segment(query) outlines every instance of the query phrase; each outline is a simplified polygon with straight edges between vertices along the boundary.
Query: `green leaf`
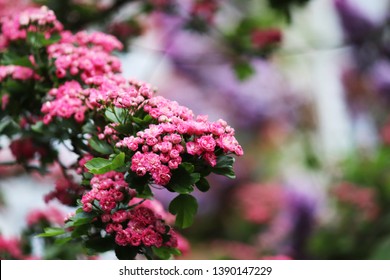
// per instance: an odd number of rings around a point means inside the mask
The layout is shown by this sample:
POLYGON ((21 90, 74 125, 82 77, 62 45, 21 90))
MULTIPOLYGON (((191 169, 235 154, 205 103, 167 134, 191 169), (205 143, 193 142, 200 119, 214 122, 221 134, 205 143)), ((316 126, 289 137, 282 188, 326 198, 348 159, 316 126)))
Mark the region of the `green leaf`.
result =
POLYGON ((121 167, 125 164, 124 159, 125 161, 125 154, 122 152, 120 153, 113 158, 112 163, 112 168, 113 170, 121 167))
POLYGON ((112 164, 111 160, 102 158, 94 158, 86 163, 85 166, 91 173, 96 174, 103 174, 112 170, 111 168, 112 164))
POLYGON ((123 247, 118 245, 115 248, 115 253, 116 257, 120 260, 134 260, 139 251, 138 247, 131 247, 127 246, 123 247))
POLYGON ((375 260, 390 260, 390 237, 387 237, 387 238, 378 243, 377 247, 376 245, 370 257, 370 259, 375 260))
POLYGON ((129 114, 127 110, 122 108, 114 107, 112 108, 114 109, 108 109, 105 111, 105 115, 110 121, 115 123, 124 124, 127 116, 129 114))
POLYGON ((153 246, 152 249, 154 254, 160 259, 164 260, 171 259, 169 258, 173 255, 180 256, 181 254, 181 252, 176 248, 166 247, 162 247, 158 248, 153 246))
POLYGON ((85 166, 91 173, 96 174, 103 174, 121 167, 124 165, 125 154, 122 151, 121 153, 115 156, 112 160, 108 159, 100 158, 95 158, 89 161, 85 164, 85 166))
POLYGON ((187 228, 193 224, 193 221, 197 211, 198 207, 197 201, 196 200, 192 195, 186 194, 181 194, 176 197, 176 198, 172 200, 169 206, 169 212, 177 216, 176 217, 175 225, 181 228, 187 228))
POLYGON ((94 238, 86 240, 84 244, 86 248, 90 250, 90 253, 96 254, 99 253, 103 253, 109 251, 113 249, 115 243, 112 237, 107 237, 103 238, 99 237, 100 238, 94 238))
POLYGON ((27 67, 32 68, 33 66, 28 56, 21 56, 11 52, 4 52, 3 55, 1 62, 2 65, 14 65, 27 67))
POLYGON ((37 235, 39 237, 51 237, 61 235, 65 233, 65 229, 61 228, 57 228, 49 227, 44 229, 44 233, 37 235))
POLYGON ((96 151, 102 154, 107 155, 112 153, 113 151, 112 147, 107 142, 99 140, 98 138, 94 136, 95 137, 90 138, 89 141, 90 146, 96 151))
POLYGON ((200 173, 192 173, 188 171, 194 171, 194 167, 192 164, 186 163, 182 163, 178 168, 172 171, 172 174, 171 179, 167 185, 168 189, 169 189, 176 192, 184 194, 192 192, 194 189, 193 187, 197 181, 199 181, 200 177, 200 173))
POLYGON ((95 217, 96 216, 92 213, 84 212, 81 207, 76 212, 76 214, 71 218, 73 222, 73 226, 78 226, 86 224, 89 224, 95 217))
POLYGON ((71 241, 72 239, 72 237, 66 237, 64 238, 58 238, 55 240, 55 244, 58 245, 63 245, 71 241))
POLYGON ((212 168, 212 172, 216 173, 217 174, 225 176, 229 178, 234 179, 236 178, 235 173, 233 169, 233 165, 236 159, 231 156, 227 156, 225 155, 217 158, 217 165, 212 168))
POLYGON ((206 178, 203 177, 202 176, 196 184, 196 187, 202 192, 207 192, 210 188, 209 182, 208 182, 206 178))
POLYGON ((20 132, 20 128, 16 122, 10 119, 8 120, 6 120, 0 124, 0 134, 6 135, 9 137, 10 137, 20 132))
POLYGON ((242 62, 234 65, 234 70, 236 75, 239 80, 243 81, 251 77, 255 72, 255 71, 251 64, 247 62, 242 62))
POLYGON ((137 192, 137 197, 144 198, 149 198, 153 196, 153 194, 148 184, 149 184, 150 176, 148 175, 141 176, 137 176, 136 173, 135 173, 130 170, 126 176, 125 180, 129 185, 129 187, 136 190, 137 192))
POLYGON ((44 128, 44 125, 42 121, 39 121, 37 122, 31 126, 32 131, 39 133, 42 133, 44 128))

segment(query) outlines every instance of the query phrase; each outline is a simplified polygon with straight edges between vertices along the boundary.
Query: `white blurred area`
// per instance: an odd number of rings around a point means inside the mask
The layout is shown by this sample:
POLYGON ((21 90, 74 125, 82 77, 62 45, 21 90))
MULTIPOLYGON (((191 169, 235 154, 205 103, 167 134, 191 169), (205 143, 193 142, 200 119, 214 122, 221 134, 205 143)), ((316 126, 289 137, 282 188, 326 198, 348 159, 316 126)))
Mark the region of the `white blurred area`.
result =
MULTIPOLYGON (((340 79, 341 71, 348 62, 350 50, 346 47, 340 47, 342 35, 333 6, 333 0, 312 0, 308 6, 294 15, 294 24, 286 30, 286 43, 277 62, 286 76, 293 92, 306 95, 313 100, 316 107, 316 115, 319 127, 317 148, 331 161, 351 151, 357 137, 369 145, 375 144, 376 139, 367 138, 371 129, 370 120, 363 117, 358 122, 353 123, 348 113, 344 99, 343 87, 340 79)), ((7 236, 17 235, 25 224, 25 217, 30 210, 44 207, 43 196, 53 188, 52 182, 42 181, 24 175, 13 178, 0 178, 0 187, 4 195, 7 207, 0 210, 0 231, 7 236)), ((146 81, 159 88, 175 82, 174 72, 168 58, 156 47, 159 43, 157 34, 152 33, 134 42, 131 52, 120 56, 123 64, 124 76, 146 81)), ((389 1, 385 0, 351 0, 367 13, 374 19, 378 20, 384 16, 385 8, 389 1)), ((304 174, 290 163, 290 168, 285 170, 286 176, 298 181, 304 174)), ((321 188, 326 180, 321 173, 308 178, 312 183, 309 187, 317 186, 321 188)), ((4 153, 0 153, 0 161, 8 160, 4 153)), ((1 143, 5 143, 5 139, 0 139, 1 143)), ((215 113, 210 110, 209 114, 215 113)))

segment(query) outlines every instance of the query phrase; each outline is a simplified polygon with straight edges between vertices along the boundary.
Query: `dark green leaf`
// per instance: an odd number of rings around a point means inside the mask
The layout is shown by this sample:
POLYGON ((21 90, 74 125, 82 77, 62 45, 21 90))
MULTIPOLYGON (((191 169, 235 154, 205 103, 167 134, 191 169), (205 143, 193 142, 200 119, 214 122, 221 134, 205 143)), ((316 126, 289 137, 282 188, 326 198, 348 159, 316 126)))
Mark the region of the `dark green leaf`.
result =
POLYGON ((177 216, 176 217, 175 225, 181 228, 186 228, 192 225, 195 216, 198 208, 198 205, 196 200, 193 196, 186 194, 181 194, 176 197, 176 198, 172 200, 169 206, 169 212, 177 216))
POLYGON ((20 128, 17 123, 12 120, 6 120, 0 124, 0 134, 6 135, 10 137, 16 134, 20 131, 20 128))
POLYGON ((126 246, 124 247, 117 245, 115 249, 115 253, 116 257, 120 260, 134 260, 139 251, 138 247, 132 247, 126 246))
POLYGON ((171 256, 174 255, 178 256, 182 254, 181 253, 177 248, 165 247, 156 248, 158 247, 152 247, 153 253, 160 259, 165 260, 170 259, 171 256))
POLYGON ((149 175, 141 176, 137 176, 135 172, 129 171, 127 175, 126 176, 126 181, 129 185, 129 187, 136 190, 137 192, 137 196, 141 198, 148 198, 153 196, 153 194, 149 186, 149 181, 150 177, 149 175))
POLYGON ((63 245, 71 241, 72 239, 72 237, 66 237, 64 238, 58 238, 55 240, 55 244, 58 245, 63 245))
POLYGON ((255 72, 254 68, 252 66, 249 62, 242 62, 234 65, 234 70, 236 75, 238 79, 242 81, 247 79, 251 77, 255 72))
POLYGON ((96 216, 92 213, 89 213, 82 211, 79 210, 83 208, 79 208, 75 215, 71 218, 73 222, 73 226, 81 226, 79 225, 89 224, 95 217, 96 216))
POLYGON ((89 239, 84 243, 86 248, 88 248, 93 254, 106 252, 112 250, 114 246, 115 243, 112 237, 107 237, 103 238, 95 238, 89 239))
POLYGON ((216 173, 217 174, 225 176, 229 178, 234 179, 235 177, 235 173, 233 169, 233 165, 235 161, 235 158, 228 156, 224 155, 226 156, 221 156, 217 158, 217 165, 212 168, 212 172, 216 173))
POLYGON ((115 107, 112 108, 114 109, 107 109, 105 112, 105 116, 111 121, 115 123, 124 124, 127 116, 128 115, 128 111, 126 109, 115 107))
POLYGON ((121 167, 124 165, 125 154, 122 151, 121 153, 115 156, 112 160, 108 159, 100 158, 95 158, 89 161, 85 164, 85 166, 91 173, 96 174, 103 174, 121 167))
POLYGON ((107 155, 112 153, 113 152, 112 148, 107 142, 99 140, 97 137, 93 137, 89 139, 89 143, 92 148, 96 151, 102 154, 107 155))
POLYGON ((194 170, 194 166, 192 164, 182 163, 178 168, 172 171, 172 174, 171 179, 167 185, 168 188, 176 192, 181 193, 183 194, 192 192, 194 188, 193 187, 195 184, 200 178, 200 174, 198 173, 191 173, 187 170, 194 170))
POLYGON ((31 128, 34 132, 41 133, 43 132, 44 125, 42 121, 39 121, 37 122, 31 126, 31 128))
POLYGON ((125 161, 125 154, 122 152, 118 154, 113 158, 112 163, 112 168, 113 170, 121 167, 125 164, 124 159, 125 161))
POLYGON ((210 188, 209 182, 208 182, 206 178, 203 177, 202 176, 196 184, 196 187, 202 192, 207 192, 210 188))
POLYGON ((65 233, 65 229, 61 228, 55 228, 49 227, 44 229, 44 233, 37 235, 39 237, 51 237, 61 235, 65 233))
POLYGON ((33 66, 28 56, 21 56, 14 53, 9 52, 5 52, 4 54, 3 52, 3 57, 1 63, 3 65, 14 65, 27 67, 32 68, 33 66))
POLYGON ((389 237, 378 243, 378 244, 374 249, 370 257, 370 259, 375 260, 390 260, 390 237, 389 237))

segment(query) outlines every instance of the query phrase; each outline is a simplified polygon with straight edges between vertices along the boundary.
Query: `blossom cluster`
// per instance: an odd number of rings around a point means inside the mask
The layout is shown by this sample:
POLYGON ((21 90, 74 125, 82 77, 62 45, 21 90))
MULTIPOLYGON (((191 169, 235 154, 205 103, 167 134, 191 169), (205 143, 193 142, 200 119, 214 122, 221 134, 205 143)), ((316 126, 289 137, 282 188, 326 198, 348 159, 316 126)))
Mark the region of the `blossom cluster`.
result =
POLYGON ((1 43, 0 46, 0 50, 8 46, 10 42, 15 41, 22 39, 26 39, 28 32, 44 31, 46 37, 50 37, 50 34, 60 32, 63 28, 62 24, 56 19, 55 13, 44 6, 40 8, 29 8, 23 11, 7 16, 3 17, 0 21, 2 34, 0 39, 1 43))
POLYGON ((357 209, 362 213, 362 217, 367 220, 370 221, 374 220, 379 214, 379 208, 376 202, 376 193, 374 189, 370 188, 363 188, 347 182, 345 182, 336 186, 331 192, 334 197, 341 203, 357 209))
POLYGON ((48 50, 49 58, 55 60, 56 74, 58 78, 65 78, 68 73, 71 76, 79 75, 83 81, 90 77, 94 77, 94 76, 120 72, 120 63, 119 59, 111 55, 100 46, 106 46, 100 41, 98 47, 77 46, 77 45, 70 43, 60 43, 49 45, 48 50))
POLYGON ((239 187, 241 188, 237 190, 235 199, 238 201, 238 206, 241 211, 243 216, 247 221, 257 224, 265 224, 273 219, 282 209, 285 202, 285 198, 281 188, 276 185, 266 184, 258 184, 250 183, 239 187))
POLYGON ((27 223, 30 227, 41 222, 46 223, 59 225, 63 225, 65 216, 60 210, 54 207, 49 207, 46 209, 36 209, 29 212, 26 219, 27 219, 27 223))
MULTIPOLYGON (((10 78, 21 84, 23 79, 36 79, 30 84, 25 85, 32 94, 26 96, 25 107, 36 105, 41 110, 32 112, 26 110, 25 119, 18 129, 33 139, 22 137, 11 144, 11 149, 16 158, 22 160, 21 155, 33 160, 38 155, 44 169, 47 161, 59 164, 62 174, 55 182, 55 189, 45 196, 45 203, 57 198, 64 205, 80 207, 64 226, 67 230, 45 233, 49 237, 57 233, 71 235, 71 239, 89 239, 92 231, 102 239, 108 237, 112 249, 116 250, 117 256, 123 256, 117 246, 126 247, 124 251, 132 247, 150 257, 168 257, 156 249, 162 247, 173 255, 183 239, 168 225, 173 222, 174 216, 166 213, 162 206, 151 200, 153 193, 150 188, 155 184, 166 186, 169 191, 177 191, 178 195, 169 210, 178 217, 178 226, 187 227, 192 221, 197 209, 196 199, 190 194, 195 186, 206 189, 208 183, 205 177, 211 172, 232 177, 234 160, 230 155, 242 155, 243 151, 235 136, 235 130, 222 120, 210 122, 206 116, 196 116, 189 108, 159 96, 154 96, 155 90, 148 84, 124 78, 121 74, 121 65, 119 59, 112 55, 113 51, 122 49, 122 44, 112 36, 97 32, 79 32, 75 34, 63 30, 52 12, 43 8, 27 10, 9 17, 0 24, 3 29, 10 24, 21 33, 15 37, 3 33, 9 53, 17 57, 20 46, 27 48, 22 60, 32 69, 18 66, 0 66, 0 79, 10 78), (43 137, 49 146, 56 141, 62 143, 78 157, 78 162, 64 166, 56 153, 47 150, 48 157, 34 146, 35 137, 43 137), (173 189, 177 186, 186 190, 186 194, 173 189), (178 216, 191 213, 185 220, 178 216), (7 44, 13 40, 19 40, 14 44, 7 44), (183 183, 178 186, 182 175, 183 183), (144 249, 152 246, 154 250, 144 249), (74 178, 75 172, 80 178, 74 178)), ((31 217, 32 221, 48 218, 41 213, 31 217)), ((6 88, 1 90, 2 98, 8 94, 6 88)), ((9 97, 14 104, 18 93, 9 97)))
POLYGON ((165 185, 169 183, 171 176, 171 170, 177 169, 182 161, 182 154, 186 153, 190 155, 203 158, 206 163, 211 166, 216 166, 216 153, 219 149, 226 153, 233 153, 239 156, 243 155, 243 150, 234 136, 234 129, 227 125, 226 121, 220 120, 213 122, 209 122, 206 116, 199 116, 195 118, 191 110, 184 106, 180 106, 177 102, 168 100, 160 96, 156 96, 148 100, 142 109, 159 122, 157 125, 151 124, 147 129, 137 132, 136 136, 125 137, 124 139, 117 142, 116 146, 120 148, 125 147, 135 152, 132 161, 131 170, 140 176, 144 176, 147 172, 151 175, 155 183, 161 185, 165 185))
POLYGON ((105 231, 114 237, 117 244, 121 246, 148 246, 146 247, 154 246, 158 248, 162 246, 177 247, 177 237, 175 232, 165 224, 164 219, 171 219, 169 214, 165 212, 161 204, 156 201, 146 200, 135 198, 135 191, 129 188, 124 179, 123 173, 112 171, 101 175, 95 175, 91 180, 91 184, 92 190, 84 194, 81 200, 83 206, 83 210, 88 213, 98 209, 102 212, 99 218, 104 225, 105 231))
POLYGON ((41 146, 36 144, 31 138, 20 138, 22 139, 17 139, 12 141, 9 147, 13 156, 15 157, 18 162, 31 160, 34 159, 37 154, 40 158, 44 157, 47 153, 45 148, 41 146))
POLYGON ((0 259, 7 259, 22 260, 35 259, 31 256, 26 256, 23 252, 21 248, 21 243, 19 239, 15 238, 7 238, 2 235, 0 235, 0 259))
POLYGON ((0 82, 4 82, 7 78, 11 78, 15 80, 26 80, 37 77, 32 69, 27 67, 11 65, 7 65, 9 66, 0 66, 0 82))
POLYGON ((75 206, 77 203, 77 199, 79 199, 81 195, 85 192, 85 188, 78 183, 74 182, 73 178, 69 175, 66 177, 62 177, 57 179, 55 183, 55 189, 50 192, 43 197, 46 203, 52 200, 56 199, 65 205, 71 206, 75 206))

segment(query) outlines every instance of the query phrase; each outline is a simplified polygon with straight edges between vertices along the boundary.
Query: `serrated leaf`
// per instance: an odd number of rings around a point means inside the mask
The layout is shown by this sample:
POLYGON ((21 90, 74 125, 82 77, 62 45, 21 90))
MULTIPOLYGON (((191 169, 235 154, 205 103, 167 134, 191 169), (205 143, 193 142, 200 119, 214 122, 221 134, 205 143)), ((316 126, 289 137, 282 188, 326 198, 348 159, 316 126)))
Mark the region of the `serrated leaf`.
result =
POLYGON ((228 156, 224 155, 226 156, 221 156, 217 158, 217 165, 212 168, 212 172, 216 173, 217 174, 225 176, 229 178, 234 179, 236 178, 235 173, 233 169, 233 165, 235 161, 235 158, 228 156))
POLYGON ((153 246, 152 249, 153 252, 159 259, 166 260, 170 259, 172 255, 180 256, 181 254, 180 250, 179 250, 176 248, 166 247, 162 247, 158 248, 153 246))
POLYGON ((176 217, 175 225, 181 228, 187 228, 193 224, 193 221, 196 214, 198 208, 198 204, 196 199, 191 195, 187 194, 181 194, 176 197, 176 198, 172 200, 169 206, 169 212, 177 216, 176 217))
POLYGON ((107 155, 112 153, 113 151, 112 147, 106 142, 104 141, 99 140, 97 137, 93 137, 89 139, 89 143, 92 148, 96 151, 102 154, 107 155))
POLYGON ((45 227, 44 232, 36 236, 40 237, 51 237, 61 235, 65 233, 65 229, 61 228, 55 228, 49 227, 51 228, 46 228, 45 227))

